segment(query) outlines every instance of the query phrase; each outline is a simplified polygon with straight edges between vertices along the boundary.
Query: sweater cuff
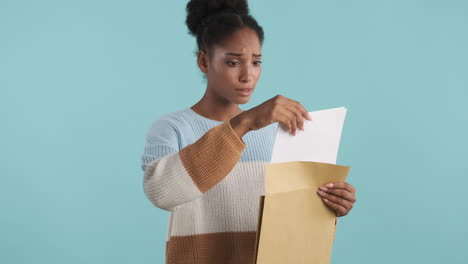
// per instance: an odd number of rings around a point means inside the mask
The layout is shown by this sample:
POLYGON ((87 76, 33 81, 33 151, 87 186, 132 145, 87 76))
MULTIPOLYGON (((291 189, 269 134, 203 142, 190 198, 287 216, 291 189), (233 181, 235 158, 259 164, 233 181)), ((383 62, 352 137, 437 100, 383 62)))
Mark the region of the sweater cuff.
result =
POLYGON ((226 136, 226 140, 232 144, 233 148, 240 152, 242 152, 246 146, 245 142, 241 139, 233 129, 229 121, 229 120, 220 125, 222 126, 222 133, 226 136))
POLYGON ((235 132, 231 126, 229 120, 206 132, 200 139, 179 151, 180 158, 185 168, 200 191, 204 193, 221 181, 232 170, 239 160, 246 145, 242 140, 235 132))

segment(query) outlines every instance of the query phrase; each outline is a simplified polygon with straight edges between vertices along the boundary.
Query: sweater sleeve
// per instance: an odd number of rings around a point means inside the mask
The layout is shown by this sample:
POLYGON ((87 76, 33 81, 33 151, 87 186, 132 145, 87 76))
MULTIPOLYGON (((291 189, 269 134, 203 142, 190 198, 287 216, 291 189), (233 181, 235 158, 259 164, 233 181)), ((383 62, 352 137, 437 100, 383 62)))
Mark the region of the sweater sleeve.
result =
POLYGON ((179 150, 178 144, 179 140, 178 132, 169 120, 156 120, 147 135, 145 148, 142 158, 144 174, 144 180, 143 185, 146 196, 156 207, 169 211, 176 210, 178 206, 197 199, 227 176, 239 160, 247 144, 236 134, 228 121, 221 124, 209 130, 195 142, 179 150))

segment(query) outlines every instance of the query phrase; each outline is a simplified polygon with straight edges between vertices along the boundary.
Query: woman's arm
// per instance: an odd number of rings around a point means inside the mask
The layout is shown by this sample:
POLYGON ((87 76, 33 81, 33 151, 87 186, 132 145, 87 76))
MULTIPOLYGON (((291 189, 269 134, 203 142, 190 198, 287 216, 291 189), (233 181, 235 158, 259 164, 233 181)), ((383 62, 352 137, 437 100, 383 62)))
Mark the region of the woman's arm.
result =
MULTIPOLYGON (((223 123, 209 130, 193 144, 188 145, 179 151, 178 144, 178 134, 175 128, 169 120, 156 120, 148 134, 144 152, 142 157, 144 174, 144 191, 149 200, 157 207, 169 211, 173 211, 179 206, 196 199, 220 182, 233 168, 239 160, 246 145, 229 121, 223 123)), ((237 131, 246 131, 240 128, 241 124, 236 124, 237 131)))

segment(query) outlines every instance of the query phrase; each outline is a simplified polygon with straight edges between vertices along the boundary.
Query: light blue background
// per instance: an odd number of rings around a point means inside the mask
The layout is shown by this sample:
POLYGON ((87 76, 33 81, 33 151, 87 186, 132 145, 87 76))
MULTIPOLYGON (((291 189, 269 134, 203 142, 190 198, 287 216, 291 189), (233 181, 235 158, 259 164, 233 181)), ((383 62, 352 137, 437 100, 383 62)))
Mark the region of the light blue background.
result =
MULTIPOLYGON (((143 150, 145 135, 152 121, 161 115, 193 105, 202 97, 206 85, 195 63, 195 41, 185 26, 185 1, 54 1, 0 0, 0 166, 0 263, 163 263, 168 213, 153 206, 143 194, 140 157, 143 150)), ((352 166, 348 181, 357 187, 358 202, 352 212, 339 220, 332 263, 468 263, 468 154, 468 121, 466 103, 468 96, 468 2, 460 0, 315 1, 282 1, 250 0, 251 11, 265 29, 263 74, 251 101, 242 109, 248 109, 278 94, 300 101, 310 111, 343 106, 348 109, 337 163, 352 166)))

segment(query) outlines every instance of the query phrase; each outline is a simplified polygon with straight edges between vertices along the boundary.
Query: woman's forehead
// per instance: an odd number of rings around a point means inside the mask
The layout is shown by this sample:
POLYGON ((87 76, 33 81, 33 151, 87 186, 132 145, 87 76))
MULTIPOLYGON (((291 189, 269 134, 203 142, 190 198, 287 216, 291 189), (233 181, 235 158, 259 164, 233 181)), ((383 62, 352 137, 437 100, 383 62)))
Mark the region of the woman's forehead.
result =
POLYGON ((237 45, 232 44, 228 45, 220 46, 215 46, 214 50, 216 55, 219 56, 233 56, 244 57, 248 56, 259 57, 261 56, 261 47, 256 45, 245 45, 239 44, 237 45))
POLYGON ((243 56, 250 55, 252 56, 261 54, 261 47, 260 42, 257 35, 255 31, 250 29, 246 28, 245 29, 239 30, 235 32, 230 36, 220 45, 215 45, 215 49, 217 53, 224 55, 230 55, 234 54, 243 56))
POLYGON ((262 52, 258 51, 257 52, 252 49, 246 47, 238 51, 230 52, 225 52, 224 55, 229 56, 237 56, 241 57, 242 56, 246 56, 251 55, 255 57, 261 57, 261 53, 262 52))

